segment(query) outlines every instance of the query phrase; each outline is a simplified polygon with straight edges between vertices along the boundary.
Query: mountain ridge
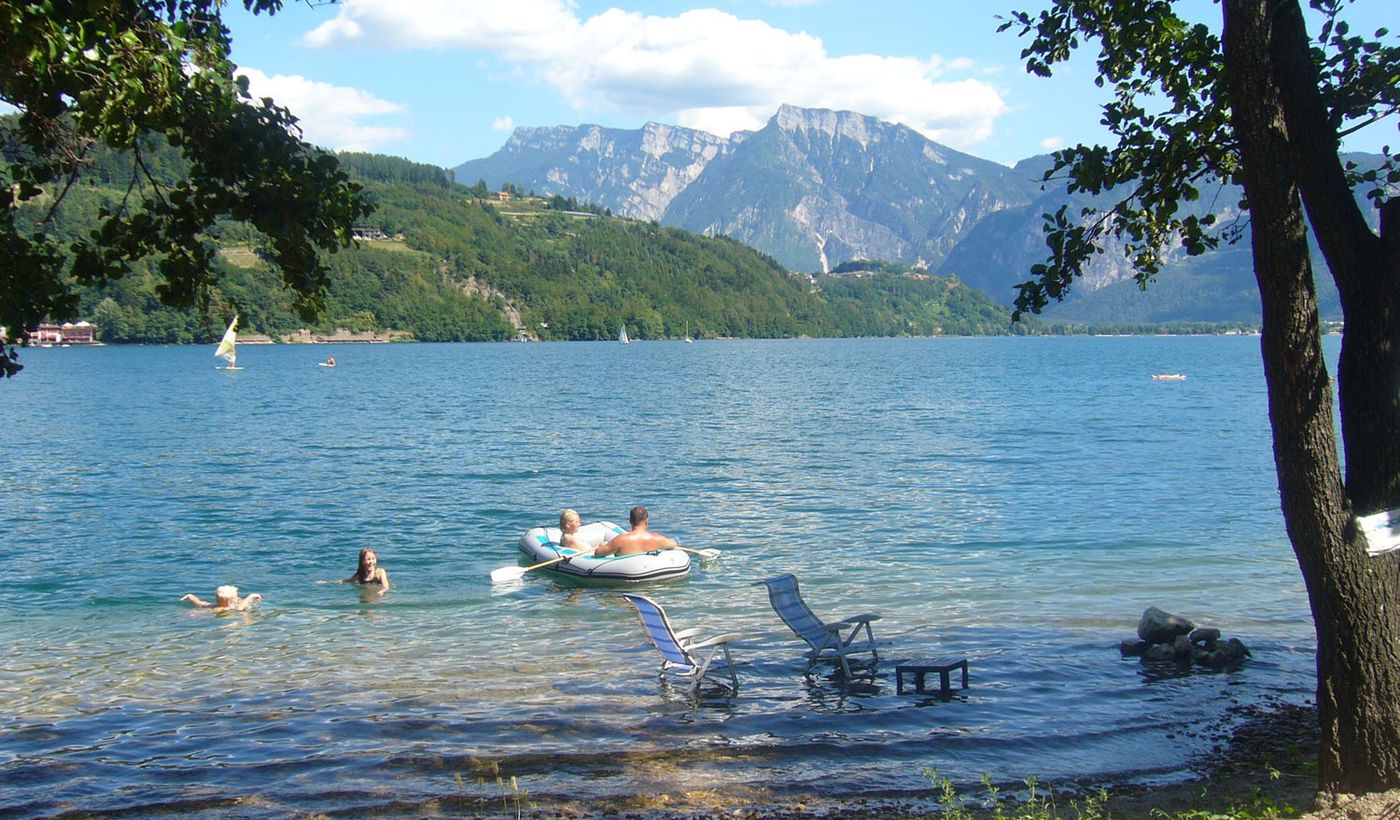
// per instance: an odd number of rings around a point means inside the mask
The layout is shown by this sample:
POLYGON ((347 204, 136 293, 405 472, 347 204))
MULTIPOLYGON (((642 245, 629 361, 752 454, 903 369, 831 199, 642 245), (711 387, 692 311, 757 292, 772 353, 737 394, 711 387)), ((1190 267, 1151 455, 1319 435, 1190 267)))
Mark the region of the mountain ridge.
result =
POLYGON ((725 234, 771 255, 795 271, 822 272, 853 258, 884 258, 928 266, 941 260, 960 236, 989 211, 1030 201, 1032 184, 1012 169, 933 142, 910 128, 851 111, 803 108, 784 104, 760 130, 721 137, 694 129, 650 123, 638 129, 613 129, 595 125, 518 127, 500 150, 485 158, 465 162, 453 169, 456 179, 468 184, 479 178, 495 188, 509 182, 540 193, 579 197, 631 218, 651 220, 708 235, 725 234))
MULTIPOLYGON (((516 129, 504 147, 489 157, 461 164, 453 171, 464 184, 480 178, 497 187, 507 182, 548 195, 558 193, 606 207, 618 214, 711 236, 726 235, 775 258, 790 270, 820 274, 853 260, 887 260, 955 276, 1007 306, 1014 302, 1015 285, 1030 278, 1030 268, 1046 258, 1041 216, 1067 203, 1075 214, 1083 206, 1108 202, 1054 189, 1042 181, 1051 156, 1030 156, 1009 167, 933 142, 910 128, 856 112, 784 105, 759 129, 723 137, 683 127, 649 123, 639 129, 610 129, 595 125, 516 129)), ((1050 306, 1046 319, 1106 322, 1258 320, 1257 290, 1241 245, 1190 258, 1171 248, 1160 282, 1182 265, 1191 281, 1167 296, 1164 288, 1150 288, 1134 302, 1115 296, 1117 290, 1137 287, 1129 262, 1111 250, 1092 259, 1065 303, 1050 306), (1096 302, 1111 302, 1131 315, 1117 315, 1096 302)), ((1340 313, 1329 277, 1318 276, 1325 315, 1340 313)), ((1238 190, 1216 185, 1200 202, 1231 202, 1238 190)))

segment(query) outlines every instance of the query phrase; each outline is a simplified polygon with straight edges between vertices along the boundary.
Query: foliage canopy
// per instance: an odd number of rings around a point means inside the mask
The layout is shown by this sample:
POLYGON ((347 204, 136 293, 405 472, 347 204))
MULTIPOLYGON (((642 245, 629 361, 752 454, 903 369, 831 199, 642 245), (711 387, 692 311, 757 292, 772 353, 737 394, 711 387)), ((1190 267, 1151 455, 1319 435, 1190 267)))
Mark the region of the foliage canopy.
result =
MULTIPOLYGON (((320 307, 329 279, 320 253, 349 245, 351 225, 371 210, 359 187, 338 169, 336 159, 301 141, 294 116, 268 99, 254 100, 229 58, 230 36, 220 17, 221 0, 99 0, 78 4, 46 0, 5 4, 0 13, 0 99, 20 112, 0 133, 6 219, 0 219, 0 322, 11 338, 0 342, 0 376, 13 375, 19 368, 14 348, 41 319, 74 317, 80 299, 77 288, 123 278, 137 260, 153 258, 159 279, 155 293, 163 304, 207 307, 217 272, 208 232, 217 219, 245 222, 266 237, 270 254, 301 315, 312 317, 320 307), (103 145, 123 152, 126 164, 102 169, 123 187, 120 199, 100 205, 95 224, 84 235, 59 238, 54 233, 55 218, 77 184, 94 170, 93 158, 103 145), (162 178, 148 161, 153 136, 161 137, 181 154, 181 174, 162 178)), ((248 11, 273 14, 282 8, 282 0, 242 0, 248 11)))
MULTIPOLYGON (((1159 274, 1165 249, 1178 242, 1192 256, 1242 237, 1247 201, 1211 203, 1205 214, 1182 206, 1199 200, 1204 182, 1240 183, 1239 143, 1233 129, 1220 36, 1205 24, 1186 22, 1171 0, 1117 0, 1111 3, 1065 0, 1035 14, 1014 11, 998 30, 1016 29, 1031 40, 1021 53, 1029 72, 1048 78, 1085 41, 1099 42, 1097 86, 1112 88, 1112 100, 1104 105, 1102 121, 1114 138, 1113 146, 1079 145, 1057 151, 1044 180, 1064 180, 1068 193, 1119 194, 1117 201, 1102 211, 1088 206, 1073 214, 1068 204, 1045 216, 1049 259, 1031 268, 1033 278, 1019 285, 1014 314, 1038 313, 1052 301, 1064 299, 1091 255, 1101 253, 1110 238, 1122 245, 1135 267, 1137 282, 1144 288, 1159 274)), ((1400 111, 1400 45, 1384 42, 1391 34, 1383 28, 1370 39, 1354 35, 1340 15, 1351 0, 1310 0, 1325 17, 1312 51, 1319 73, 1318 89, 1339 138, 1400 111)), ((1378 201, 1394 195, 1400 172, 1387 146, 1382 166, 1355 170, 1352 181, 1370 184, 1369 196, 1378 201)))

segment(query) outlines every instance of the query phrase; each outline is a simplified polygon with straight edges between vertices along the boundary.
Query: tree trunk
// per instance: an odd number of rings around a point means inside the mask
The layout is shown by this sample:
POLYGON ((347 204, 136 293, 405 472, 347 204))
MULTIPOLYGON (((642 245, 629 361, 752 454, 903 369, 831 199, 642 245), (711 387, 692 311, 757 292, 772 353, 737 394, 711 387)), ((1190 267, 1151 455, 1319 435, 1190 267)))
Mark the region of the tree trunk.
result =
POLYGON ((1391 254, 1367 223, 1347 179, 1339 154, 1340 142, 1319 89, 1320 82, 1302 12, 1297 0, 1273 5, 1270 61, 1272 76, 1277 82, 1305 210, 1341 296, 1346 329, 1337 373, 1348 498, 1359 515, 1400 506, 1400 401, 1400 256, 1391 254))
MULTIPOLYGON (((1323 791, 1358 793, 1400 787, 1400 632, 1396 618, 1400 601, 1395 558, 1370 559, 1354 524, 1352 506, 1344 491, 1333 418, 1331 389, 1323 353, 1296 166, 1300 148, 1290 141, 1280 79, 1272 62, 1276 47, 1275 12, 1297 4, 1272 0, 1224 0, 1224 58, 1234 131, 1240 146, 1243 185, 1249 202, 1255 271, 1263 310, 1262 350, 1282 508, 1286 527, 1308 590, 1317 637, 1318 702, 1322 732, 1318 785, 1323 791)), ((1359 385, 1347 395, 1360 404, 1394 381, 1395 375, 1359 385)), ((1354 460, 1370 457, 1362 437, 1347 452, 1354 460)), ((1346 318, 1350 335, 1353 311, 1367 312, 1371 307, 1353 302, 1346 318)), ((1381 458, 1391 443, 1374 439, 1371 443, 1381 458)), ((1400 430, 1370 428, 1366 435, 1398 435, 1400 430)), ((1365 380, 1364 369, 1346 370, 1347 379, 1365 380)))

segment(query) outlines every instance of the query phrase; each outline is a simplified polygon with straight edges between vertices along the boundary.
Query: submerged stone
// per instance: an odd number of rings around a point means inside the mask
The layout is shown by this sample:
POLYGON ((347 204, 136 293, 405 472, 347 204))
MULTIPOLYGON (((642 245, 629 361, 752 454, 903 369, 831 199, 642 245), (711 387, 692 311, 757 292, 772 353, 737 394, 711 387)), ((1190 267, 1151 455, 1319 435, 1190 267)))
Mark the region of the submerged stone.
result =
POLYGON ((1141 656, 1151 645, 1144 641, 1140 640, 1127 639, 1120 642, 1120 652, 1122 657, 1134 657, 1141 656))
POLYGON ((1155 644, 1173 642, 1178 635, 1188 635, 1196 626, 1188 620, 1170 614, 1154 606, 1146 609, 1143 614, 1138 627, 1138 635, 1142 640, 1155 644))

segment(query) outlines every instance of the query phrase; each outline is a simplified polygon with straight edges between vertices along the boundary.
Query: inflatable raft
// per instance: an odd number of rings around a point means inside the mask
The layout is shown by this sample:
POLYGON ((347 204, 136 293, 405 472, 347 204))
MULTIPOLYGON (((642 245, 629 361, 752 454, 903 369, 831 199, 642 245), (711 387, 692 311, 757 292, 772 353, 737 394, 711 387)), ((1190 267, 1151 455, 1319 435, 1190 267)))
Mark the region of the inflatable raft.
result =
MULTIPOLYGON (((691 568, 691 557, 684 551, 671 549, 620 556, 592 557, 583 551, 562 548, 559 543, 562 533, 557 527, 536 527, 526 532, 520 539, 519 548, 534 564, 564 556, 575 556, 546 568, 556 573, 580 579, 631 582, 664 580, 685 576, 691 568)), ((577 536, 592 549, 626 530, 611 522, 595 522, 581 526, 577 536)))

